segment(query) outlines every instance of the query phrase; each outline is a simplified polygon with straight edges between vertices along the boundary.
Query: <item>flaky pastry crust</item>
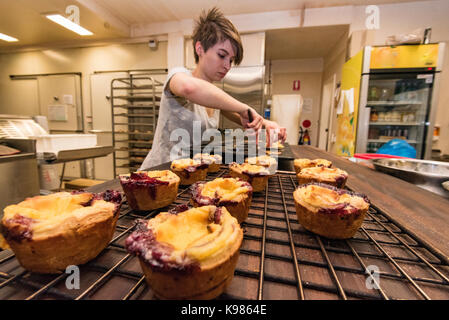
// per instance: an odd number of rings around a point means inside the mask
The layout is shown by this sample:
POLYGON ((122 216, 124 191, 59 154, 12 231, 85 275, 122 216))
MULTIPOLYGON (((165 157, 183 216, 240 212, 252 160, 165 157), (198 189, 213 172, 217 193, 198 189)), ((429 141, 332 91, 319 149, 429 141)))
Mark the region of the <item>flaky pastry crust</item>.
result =
POLYGON ((366 196, 328 185, 319 183, 313 183, 300 186, 293 192, 298 221, 304 228, 319 235, 329 238, 336 239, 345 239, 353 237, 362 224, 365 216, 369 208, 369 201, 366 196))
POLYGON ((138 172, 125 175, 120 175, 120 182, 127 199, 129 205, 133 210, 142 211, 148 211, 162 208, 171 204, 176 199, 180 182, 179 176, 169 170, 155 170, 153 171, 138 171, 138 172))
POLYGON ((324 159, 317 159, 297 158, 299 159, 294 159, 294 168, 297 174, 300 173, 301 170, 305 168, 321 166, 329 168, 333 167, 332 166, 332 162, 328 160, 324 159))
POLYGON ((268 169, 262 166, 254 165, 247 163, 239 164, 234 162, 229 165, 230 176, 241 179, 250 183, 253 188, 253 192, 259 192, 265 190, 266 186, 271 175, 272 175, 268 169))
POLYGON ((345 171, 337 168, 329 168, 320 166, 318 167, 311 167, 302 169, 297 175, 299 185, 300 184, 305 184, 313 182, 320 182, 332 185, 338 188, 343 188, 345 185, 349 174, 345 171))
POLYGON ((217 155, 213 155, 206 153, 198 153, 194 155, 193 159, 196 160, 207 163, 209 165, 208 170, 208 172, 212 173, 217 172, 220 170, 220 166, 222 162, 222 158, 220 155, 216 154, 217 155))
POLYGON ((173 160, 170 167, 172 171, 180 177, 180 185, 190 185, 198 181, 204 180, 206 179, 209 165, 206 163, 196 160, 187 158, 185 159, 181 159, 173 160))
POLYGON ((192 185, 191 198, 190 202, 195 207, 208 205, 223 206, 228 210, 231 215, 237 219, 240 224, 248 217, 248 213, 251 205, 253 188, 248 182, 234 178, 217 178, 208 182, 198 182, 192 185))
POLYGON ((94 258, 108 245, 113 235, 121 202, 121 193, 109 190, 103 193, 97 194, 85 192, 76 192, 72 194, 63 192, 29 198, 16 205, 10 205, 4 209, 4 215, 1 222, 2 232, 6 241, 16 256, 20 264, 27 270, 38 273, 59 273, 65 271, 66 266, 83 264, 94 258))
POLYGON ((189 209, 185 206, 180 210, 161 213, 154 218, 147 221, 141 220, 137 222, 136 230, 126 239, 125 245, 127 250, 138 257, 147 281, 158 298, 165 299, 212 299, 221 294, 232 280, 243 237, 243 233, 236 219, 230 215, 225 207, 206 206, 189 209))

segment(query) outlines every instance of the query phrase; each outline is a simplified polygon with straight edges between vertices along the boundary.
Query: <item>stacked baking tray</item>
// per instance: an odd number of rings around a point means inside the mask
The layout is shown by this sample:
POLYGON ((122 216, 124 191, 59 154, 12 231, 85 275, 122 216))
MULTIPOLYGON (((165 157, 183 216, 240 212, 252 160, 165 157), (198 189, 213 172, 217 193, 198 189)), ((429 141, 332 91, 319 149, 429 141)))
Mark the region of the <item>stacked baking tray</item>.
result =
MULTIPOLYGON (((294 172, 279 172, 270 179, 267 191, 254 194, 248 219, 243 224, 244 238, 233 282, 219 299, 418 299, 449 299, 449 265, 447 256, 442 256, 388 217, 375 207, 371 207, 362 227, 351 240, 329 240, 315 235, 305 230, 297 221, 292 194, 297 185, 294 172)), ((115 235, 108 247, 94 260, 80 267, 80 289, 67 289, 66 282, 70 274, 52 275, 41 275, 29 273, 21 268, 11 251, 0 251, 0 299, 154 299, 151 288, 147 286, 137 259, 124 250, 124 241, 133 229, 135 219, 153 217, 159 211, 147 212, 142 215, 131 211, 125 202, 122 207, 115 235)), ((172 205, 189 203, 189 188, 180 189, 177 201, 172 205)), ((227 174, 228 170, 224 165, 219 172, 208 176, 208 181, 227 174)), ((114 188, 121 188, 116 180, 114 188)))

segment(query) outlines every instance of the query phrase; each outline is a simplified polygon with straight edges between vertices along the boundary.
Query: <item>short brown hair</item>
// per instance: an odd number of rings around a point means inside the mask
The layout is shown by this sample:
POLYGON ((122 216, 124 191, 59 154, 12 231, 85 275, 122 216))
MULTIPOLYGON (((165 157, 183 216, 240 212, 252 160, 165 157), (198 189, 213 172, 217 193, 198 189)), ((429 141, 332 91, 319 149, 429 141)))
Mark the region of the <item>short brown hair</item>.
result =
POLYGON ((218 8, 214 7, 207 12, 203 11, 199 18, 196 22, 193 34, 193 45, 195 61, 198 64, 199 57, 195 49, 195 43, 199 40, 205 52, 206 51, 217 43, 229 40, 234 48, 236 54, 235 55, 234 64, 239 65, 243 58, 243 48, 239 33, 231 21, 224 17, 224 16, 218 8))

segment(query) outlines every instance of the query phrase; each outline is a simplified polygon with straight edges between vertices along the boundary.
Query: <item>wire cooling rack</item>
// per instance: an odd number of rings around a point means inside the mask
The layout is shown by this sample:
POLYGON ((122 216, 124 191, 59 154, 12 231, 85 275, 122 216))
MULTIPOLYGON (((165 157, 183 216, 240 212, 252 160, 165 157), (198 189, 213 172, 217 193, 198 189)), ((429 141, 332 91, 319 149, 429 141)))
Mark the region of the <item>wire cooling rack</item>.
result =
MULTIPOLYGON (((293 172, 279 171, 269 179, 266 191, 254 193, 248 219, 243 223, 244 237, 233 281, 218 299, 283 300, 312 299, 410 299, 414 300, 433 299, 449 299, 449 266, 439 254, 392 220, 375 206, 371 206, 362 226, 351 240, 330 240, 316 235, 304 229, 297 220, 293 197, 297 182, 293 172)), ((109 245, 92 261, 79 267, 80 285, 78 289, 70 285, 69 272, 56 275, 44 275, 28 272, 21 267, 12 252, 8 250, 0 251, 0 299, 91 299, 135 300, 155 298, 151 288, 147 285, 137 258, 128 254, 124 247, 125 238, 133 231, 134 221, 138 218, 147 219, 178 204, 187 204, 190 199, 189 188, 180 188, 176 201, 169 208, 141 213, 133 212, 125 201, 122 206, 115 233, 109 245)), ((207 181, 228 174, 228 168, 223 166, 218 173, 208 175, 207 181)))

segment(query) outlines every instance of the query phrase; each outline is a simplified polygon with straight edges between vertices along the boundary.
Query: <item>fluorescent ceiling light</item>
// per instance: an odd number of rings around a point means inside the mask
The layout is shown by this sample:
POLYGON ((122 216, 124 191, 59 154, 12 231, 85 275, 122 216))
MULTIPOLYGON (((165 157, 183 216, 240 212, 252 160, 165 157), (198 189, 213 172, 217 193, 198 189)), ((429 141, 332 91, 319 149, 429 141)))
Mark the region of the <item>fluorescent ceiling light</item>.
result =
POLYGON ((2 33, 0 33, 0 39, 8 42, 15 42, 19 40, 15 38, 2 33))
POLYGON ((45 17, 60 25, 78 34, 83 36, 88 35, 93 35, 93 33, 77 24, 62 16, 63 15, 55 14, 50 14, 45 17))

